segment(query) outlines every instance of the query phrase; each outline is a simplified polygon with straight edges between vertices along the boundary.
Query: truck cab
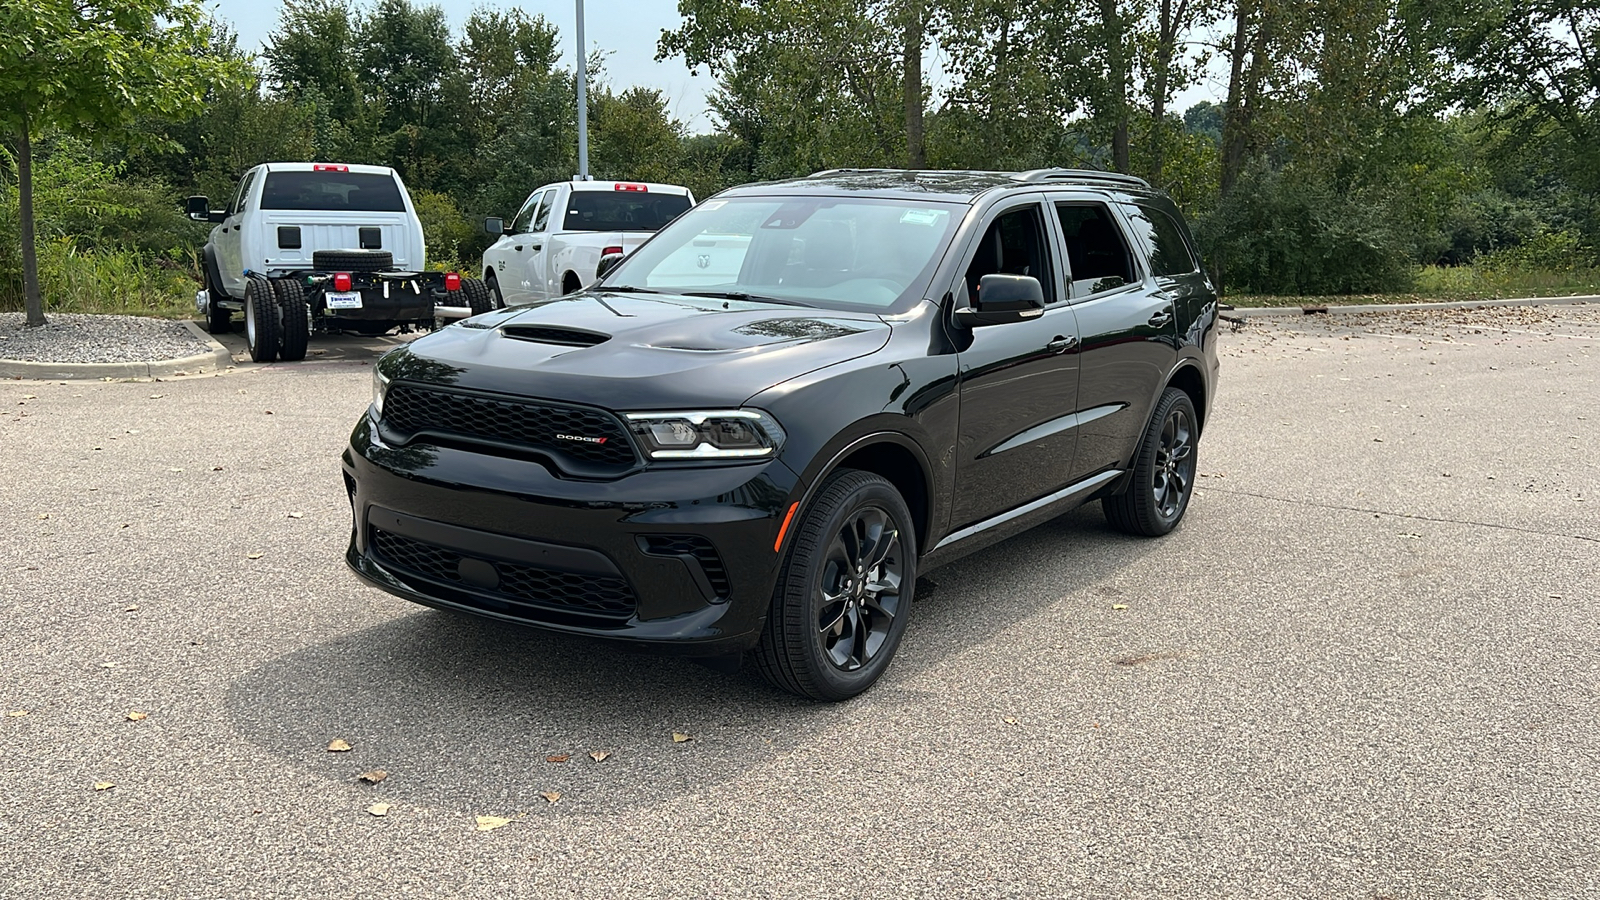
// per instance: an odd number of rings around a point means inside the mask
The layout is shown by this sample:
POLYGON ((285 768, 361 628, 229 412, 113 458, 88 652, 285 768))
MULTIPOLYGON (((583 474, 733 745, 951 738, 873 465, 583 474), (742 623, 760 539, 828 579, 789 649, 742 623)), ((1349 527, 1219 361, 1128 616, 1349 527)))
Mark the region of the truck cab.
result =
POLYGON ((485 222, 486 231, 499 237, 483 254, 483 277, 498 305, 524 305, 571 293, 595 282, 600 258, 609 253, 629 253, 659 229, 695 204, 691 191, 682 186, 657 183, 577 180, 546 185, 532 192, 510 223, 494 217, 485 222))

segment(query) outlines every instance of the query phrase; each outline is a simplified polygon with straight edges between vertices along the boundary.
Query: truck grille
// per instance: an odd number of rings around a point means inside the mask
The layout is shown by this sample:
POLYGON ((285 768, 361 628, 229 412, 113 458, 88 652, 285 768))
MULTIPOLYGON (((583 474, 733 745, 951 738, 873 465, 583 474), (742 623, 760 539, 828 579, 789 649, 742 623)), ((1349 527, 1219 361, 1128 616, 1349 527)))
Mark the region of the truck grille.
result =
POLYGON ((622 423, 615 416, 601 411, 559 404, 429 388, 410 384, 394 384, 385 395, 382 423, 407 437, 425 433, 438 437, 490 442, 503 446, 539 451, 556 457, 565 471, 592 477, 617 474, 634 466, 638 460, 622 423))
POLYGON ((478 560, 444 547, 374 528, 371 537, 372 551, 387 565, 397 572, 492 596, 514 605, 624 619, 636 611, 636 598, 626 581, 617 577, 566 572, 499 560, 478 560), (499 582, 493 587, 472 582, 463 576, 461 562, 473 559, 481 572, 485 565, 493 570, 499 582))

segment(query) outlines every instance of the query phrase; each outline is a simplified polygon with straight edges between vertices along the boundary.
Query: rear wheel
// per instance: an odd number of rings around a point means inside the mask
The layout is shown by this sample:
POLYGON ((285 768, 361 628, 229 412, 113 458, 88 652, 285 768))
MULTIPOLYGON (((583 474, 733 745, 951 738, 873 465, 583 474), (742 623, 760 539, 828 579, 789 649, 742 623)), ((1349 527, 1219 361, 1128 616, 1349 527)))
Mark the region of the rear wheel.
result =
POLYGON ((301 284, 296 280, 284 279, 272 282, 280 313, 281 334, 280 339, 280 358, 285 361, 302 361, 306 355, 310 328, 310 310, 301 284))
POLYGON ((1136 455, 1131 479, 1125 491, 1102 499, 1102 506, 1108 522, 1113 528, 1130 534, 1155 537, 1167 534, 1180 522, 1192 495, 1196 469, 1197 419, 1192 401, 1186 393, 1176 388, 1168 388, 1162 395, 1136 455))
POLYGON ((916 575, 916 537, 910 513, 898 491, 880 475, 843 469, 825 483, 796 529, 756 654, 759 671, 774 686, 812 699, 834 701, 846 699, 871 687, 889 665, 908 621, 916 575))
POLYGON ((496 308, 487 286, 483 280, 464 278, 461 281, 461 291, 473 316, 491 311, 496 308))
POLYGON ((244 312, 247 343, 251 358, 254 362, 271 362, 277 359, 279 351, 279 308, 271 282, 261 276, 252 276, 247 280, 244 312))
POLYGON ((569 272, 564 276, 563 283, 563 294, 572 294, 582 289, 582 284, 580 279, 575 273, 569 272))

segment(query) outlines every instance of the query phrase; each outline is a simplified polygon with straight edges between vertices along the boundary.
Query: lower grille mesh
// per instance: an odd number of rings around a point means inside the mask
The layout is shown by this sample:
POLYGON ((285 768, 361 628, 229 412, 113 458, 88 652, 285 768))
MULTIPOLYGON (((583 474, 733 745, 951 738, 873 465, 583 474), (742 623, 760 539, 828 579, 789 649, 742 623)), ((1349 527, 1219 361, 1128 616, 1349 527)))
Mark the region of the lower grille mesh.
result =
POLYGON ((682 556, 692 557, 700 566, 717 597, 726 598, 731 595, 731 587, 725 566, 714 546, 709 539, 698 535, 645 535, 643 539, 646 552, 652 555, 677 557, 682 556))
POLYGON ((498 560, 483 560, 498 576, 498 585, 488 589, 462 578, 461 564, 464 559, 475 559, 443 547, 373 528, 371 541, 373 552, 398 572, 413 574, 429 580, 485 593, 513 603, 563 611, 625 618, 634 614, 637 604, 633 591, 622 578, 565 572, 498 560))

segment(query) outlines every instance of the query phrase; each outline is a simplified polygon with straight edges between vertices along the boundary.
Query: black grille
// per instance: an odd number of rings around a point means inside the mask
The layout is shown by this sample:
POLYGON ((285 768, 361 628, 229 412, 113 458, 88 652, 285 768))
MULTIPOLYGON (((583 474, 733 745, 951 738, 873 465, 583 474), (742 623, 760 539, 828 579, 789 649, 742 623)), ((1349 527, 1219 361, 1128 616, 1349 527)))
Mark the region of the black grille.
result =
POLYGON ((501 444, 549 452, 602 471, 597 474, 622 471, 633 466, 637 459, 621 422, 612 415, 600 411, 543 402, 499 398, 477 394, 438 390, 407 384, 396 384, 385 393, 383 424, 408 435, 425 431, 441 436, 492 441, 501 444))
POLYGON ((717 597, 726 598, 731 595, 731 587, 724 564, 710 540, 700 535, 647 535, 642 537, 645 551, 650 555, 677 557, 688 556, 694 559, 700 566, 717 597))
POLYGON ((631 616, 636 608, 636 598, 627 583, 619 577, 565 572, 498 560, 483 560, 498 574, 498 586, 486 589, 463 578, 459 567, 465 556, 450 549, 374 528, 372 532, 372 548, 383 561, 398 571, 488 594, 511 602, 567 612, 576 612, 620 618, 631 616))

